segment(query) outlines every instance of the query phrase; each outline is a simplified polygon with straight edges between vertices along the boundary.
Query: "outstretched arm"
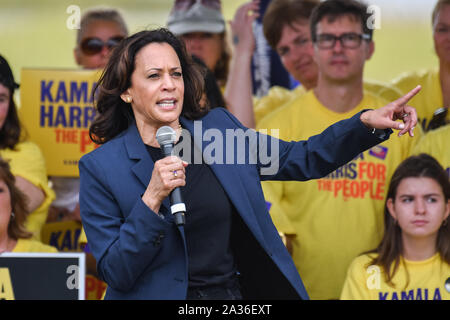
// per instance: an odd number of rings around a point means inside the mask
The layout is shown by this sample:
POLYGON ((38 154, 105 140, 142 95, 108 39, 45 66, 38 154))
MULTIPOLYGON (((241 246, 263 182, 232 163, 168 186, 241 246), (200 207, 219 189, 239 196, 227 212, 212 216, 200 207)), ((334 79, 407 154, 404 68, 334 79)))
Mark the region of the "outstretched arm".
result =
POLYGON ((414 136, 413 131, 417 123, 417 111, 412 107, 407 105, 408 101, 414 97, 421 89, 421 85, 416 87, 405 95, 383 107, 375 110, 370 110, 361 114, 361 120, 368 128, 379 129, 392 129, 401 130, 398 135, 401 136, 407 132, 409 132, 410 137, 414 136), (397 122, 395 121, 401 119, 404 123, 397 122))

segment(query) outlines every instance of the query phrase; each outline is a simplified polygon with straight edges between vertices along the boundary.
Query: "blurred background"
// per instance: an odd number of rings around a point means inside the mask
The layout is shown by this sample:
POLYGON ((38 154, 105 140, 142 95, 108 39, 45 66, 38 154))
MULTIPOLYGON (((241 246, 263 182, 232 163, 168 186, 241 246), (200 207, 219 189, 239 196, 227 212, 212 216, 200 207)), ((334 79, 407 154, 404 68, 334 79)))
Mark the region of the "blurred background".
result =
MULTIPOLYGON (((20 69, 26 67, 76 68, 73 55, 76 31, 67 27, 67 21, 74 12, 66 12, 70 5, 79 6, 82 15, 85 9, 95 6, 105 5, 117 8, 121 10, 131 33, 150 28, 165 26, 166 20, 173 2, 172 0, 46 0, 0 0, 0 52, 12 66, 15 77, 20 81, 20 69)), ((431 23, 431 12, 437 0, 369 0, 365 3, 380 7, 380 29, 376 30, 374 36, 376 47, 375 53, 370 62, 366 64, 365 78, 389 81, 403 72, 436 66, 438 61, 434 53, 431 23)), ((227 20, 231 20, 236 9, 246 1, 240 0, 222 0, 223 12, 227 20)))

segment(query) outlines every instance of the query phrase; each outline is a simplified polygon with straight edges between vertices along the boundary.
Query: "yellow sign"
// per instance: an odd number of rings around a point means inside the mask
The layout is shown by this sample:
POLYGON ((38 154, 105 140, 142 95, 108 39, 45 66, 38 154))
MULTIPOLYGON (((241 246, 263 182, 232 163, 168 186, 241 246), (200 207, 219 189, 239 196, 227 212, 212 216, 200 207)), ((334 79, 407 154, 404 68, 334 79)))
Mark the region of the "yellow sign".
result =
POLYGON ((46 223, 43 227, 41 231, 41 241, 46 244, 56 247, 60 252, 80 252, 82 251, 79 245, 79 239, 81 232, 81 223, 76 221, 62 221, 60 222, 46 223))
POLYGON ((60 176, 79 177, 78 162, 82 155, 93 150, 96 146, 89 138, 89 127, 95 117, 94 102, 94 91, 96 83, 101 75, 99 70, 74 70, 36 69, 23 69, 21 76, 21 103, 20 114, 21 120, 29 135, 30 140, 38 144, 42 151, 46 160, 48 174, 52 176, 60 176))
POLYGON ((11 279, 9 269, 7 268, 0 268, 0 300, 15 300, 14 296, 11 279))

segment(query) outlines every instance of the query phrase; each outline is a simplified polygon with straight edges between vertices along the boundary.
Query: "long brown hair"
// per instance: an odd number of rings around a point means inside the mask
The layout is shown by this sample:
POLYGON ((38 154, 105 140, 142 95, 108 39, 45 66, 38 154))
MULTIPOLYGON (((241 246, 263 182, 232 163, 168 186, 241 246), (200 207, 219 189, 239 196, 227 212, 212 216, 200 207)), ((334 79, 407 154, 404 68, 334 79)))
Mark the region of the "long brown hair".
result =
POLYGON ((138 52, 145 46, 151 43, 167 43, 174 49, 180 61, 182 70, 185 89, 183 107, 181 115, 192 120, 199 118, 208 112, 208 110, 200 107, 199 103, 203 93, 204 87, 204 81, 203 76, 200 70, 187 53, 183 42, 174 35, 168 29, 161 28, 155 30, 139 32, 121 41, 118 46, 114 49, 106 67, 98 83, 95 91, 98 99, 96 105, 97 113, 96 117, 90 127, 89 132, 91 139, 98 144, 102 144, 110 140, 129 127, 130 124, 134 122, 134 115, 130 104, 124 102, 121 98, 121 94, 131 87, 131 77, 135 68, 135 59, 138 52))
MULTIPOLYGON (((387 283, 393 285, 392 280, 399 267, 403 253, 402 238, 402 233, 401 229, 389 212, 386 204, 389 199, 395 201, 398 187, 402 180, 409 177, 425 177, 433 179, 441 186, 446 204, 450 198, 450 182, 446 172, 440 164, 432 156, 425 154, 421 154, 416 156, 412 156, 404 160, 395 171, 392 178, 387 195, 384 214, 384 235, 378 247, 369 253, 375 253, 378 255, 367 265, 378 265, 382 267, 385 274, 387 283)), ((442 224, 438 232, 436 247, 437 252, 440 254, 442 260, 450 264, 450 224, 447 222, 442 224)))
POLYGON ((15 182, 15 176, 11 173, 9 164, 4 160, 0 157, 0 180, 3 180, 8 188, 10 193, 10 199, 12 211, 14 214, 10 219, 8 226, 7 232, 9 237, 16 240, 20 238, 30 238, 32 235, 32 233, 26 230, 24 226, 28 215, 27 207, 27 203, 28 199, 25 194, 16 187, 15 182))

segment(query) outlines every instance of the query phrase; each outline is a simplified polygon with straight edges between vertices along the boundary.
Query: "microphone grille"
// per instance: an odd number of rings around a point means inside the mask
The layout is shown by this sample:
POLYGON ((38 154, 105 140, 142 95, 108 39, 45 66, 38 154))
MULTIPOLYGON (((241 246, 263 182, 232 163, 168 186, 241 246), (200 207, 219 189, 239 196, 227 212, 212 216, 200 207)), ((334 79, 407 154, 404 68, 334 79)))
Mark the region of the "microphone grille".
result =
POLYGON ((156 134, 156 138, 160 146, 162 146, 166 144, 174 144, 176 139, 176 133, 174 129, 168 126, 162 126, 157 130, 156 134))

